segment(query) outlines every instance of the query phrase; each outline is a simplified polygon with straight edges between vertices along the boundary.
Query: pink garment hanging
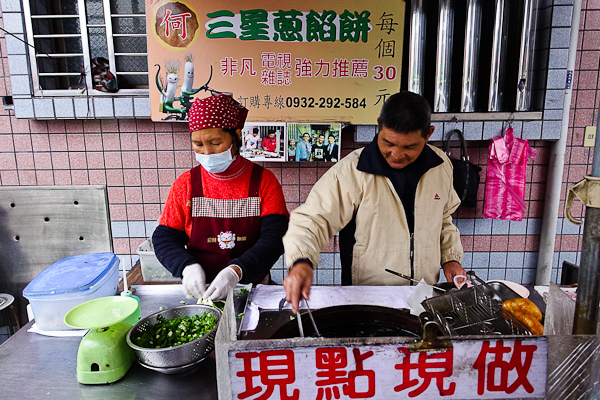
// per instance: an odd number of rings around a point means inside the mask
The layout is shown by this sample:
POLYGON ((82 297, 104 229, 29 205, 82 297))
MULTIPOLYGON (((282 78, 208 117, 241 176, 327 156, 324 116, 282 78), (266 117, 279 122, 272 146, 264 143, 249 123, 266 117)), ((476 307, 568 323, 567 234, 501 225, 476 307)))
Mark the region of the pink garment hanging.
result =
POLYGON ((486 188, 483 214, 484 218, 521 221, 526 208, 524 197, 527 163, 528 159, 533 160, 537 154, 537 150, 530 147, 528 140, 513 137, 513 129, 510 127, 505 130, 505 135, 492 139, 489 148, 487 168, 486 188))

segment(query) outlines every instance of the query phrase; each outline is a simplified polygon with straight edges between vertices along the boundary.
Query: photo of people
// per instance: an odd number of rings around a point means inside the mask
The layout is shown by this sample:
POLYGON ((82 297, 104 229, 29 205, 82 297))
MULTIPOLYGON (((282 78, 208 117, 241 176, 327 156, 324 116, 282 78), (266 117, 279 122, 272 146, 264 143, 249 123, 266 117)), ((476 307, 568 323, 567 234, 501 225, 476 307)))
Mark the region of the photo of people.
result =
POLYGON ((337 162, 339 158, 341 124, 320 124, 298 123, 290 123, 287 127, 287 161, 310 162, 337 162))
POLYGON ((242 131, 243 144, 242 149, 242 156, 253 161, 260 161, 281 162, 285 161, 285 124, 248 122, 242 131))

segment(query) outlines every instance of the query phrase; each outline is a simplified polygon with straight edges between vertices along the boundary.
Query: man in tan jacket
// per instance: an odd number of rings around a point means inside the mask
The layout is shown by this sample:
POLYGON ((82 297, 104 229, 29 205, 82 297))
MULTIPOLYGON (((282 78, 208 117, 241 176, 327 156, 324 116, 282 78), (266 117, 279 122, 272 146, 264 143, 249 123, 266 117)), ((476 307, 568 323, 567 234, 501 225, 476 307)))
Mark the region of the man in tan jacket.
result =
POLYGON ((451 215, 461 203, 452 185, 452 166, 448 158, 442 151, 426 143, 435 129, 430 123, 431 108, 421 95, 403 91, 390 97, 383 106, 378 120, 379 130, 372 143, 351 153, 336 164, 315 184, 305 203, 291 213, 289 228, 283 239, 287 266, 292 266, 283 283, 288 301, 297 313, 300 298, 308 299, 313 277, 313 267, 317 266, 320 252, 339 231, 342 262, 342 285, 405 285, 411 282, 385 272, 386 267, 418 280, 422 279, 431 284, 437 283, 441 264, 447 281, 451 281, 455 275, 466 274, 461 265, 463 253, 458 230, 452 222, 451 215))

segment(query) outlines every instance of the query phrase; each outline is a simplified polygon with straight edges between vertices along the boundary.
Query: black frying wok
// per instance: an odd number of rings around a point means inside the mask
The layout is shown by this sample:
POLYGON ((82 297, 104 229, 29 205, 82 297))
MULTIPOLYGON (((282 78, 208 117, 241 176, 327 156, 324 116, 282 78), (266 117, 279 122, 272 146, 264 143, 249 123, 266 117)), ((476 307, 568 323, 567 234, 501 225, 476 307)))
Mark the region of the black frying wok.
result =
MULTIPOLYGON (((414 337, 421 336, 422 332, 421 325, 417 317, 413 316, 406 310, 400 310, 386 307, 363 305, 343 305, 324 308, 312 311, 315 322, 322 336, 328 338, 355 337, 386 337, 391 336, 414 337)), ((287 322, 270 337, 276 339, 298 337, 299 333, 297 321, 295 319, 287 322)), ((316 336, 309 315, 305 312, 301 314, 305 336, 316 336)))

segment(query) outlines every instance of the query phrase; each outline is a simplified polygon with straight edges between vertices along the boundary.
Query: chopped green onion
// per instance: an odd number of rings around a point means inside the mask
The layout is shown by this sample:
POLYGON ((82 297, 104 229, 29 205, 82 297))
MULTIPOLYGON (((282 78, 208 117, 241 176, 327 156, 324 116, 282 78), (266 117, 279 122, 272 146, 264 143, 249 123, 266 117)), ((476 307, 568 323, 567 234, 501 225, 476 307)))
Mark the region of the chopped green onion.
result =
POLYGON ((180 345, 202 337, 214 329, 216 325, 216 321, 213 315, 207 312, 201 315, 179 317, 169 320, 160 315, 157 318, 157 323, 148 327, 136 340, 138 346, 149 348, 165 348, 180 345))

